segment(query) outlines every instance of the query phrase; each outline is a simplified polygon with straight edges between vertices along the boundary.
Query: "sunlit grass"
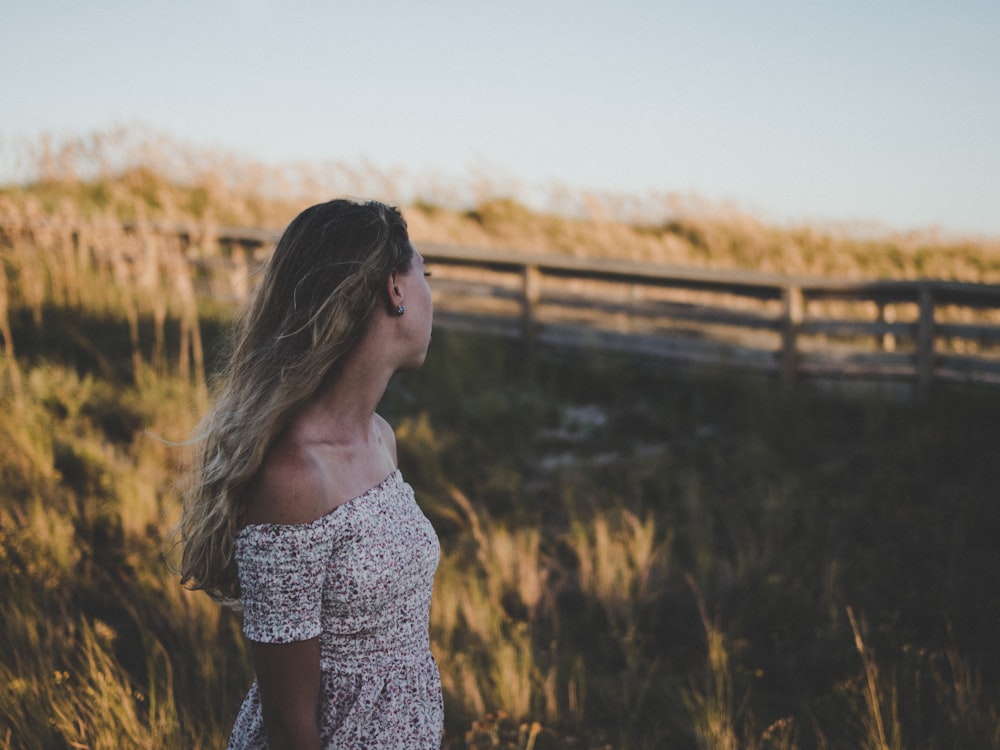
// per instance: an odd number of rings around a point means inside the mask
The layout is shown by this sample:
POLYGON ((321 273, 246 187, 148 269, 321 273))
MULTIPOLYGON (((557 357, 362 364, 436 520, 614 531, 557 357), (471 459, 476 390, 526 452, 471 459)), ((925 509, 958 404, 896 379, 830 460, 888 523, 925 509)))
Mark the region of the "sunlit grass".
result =
MULTIPOLYGON (((872 406, 848 429, 820 399, 806 408, 776 400, 766 418, 748 400, 717 410, 722 396, 707 382, 697 399, 654 407, 631 431, 619 431, 617 417, 578 450, 582 464, 545 476, 521 453, 483 439, 484 455, 462 468, 449 464, 457 415, 449 392, 433 390, 441 362, 405 385, 406 398, 390 394, 406 474, 442 530, 443 555, 432 604, 432 635, 446 693, 451 747, 489 714, 514 716, 515 731, 541 721, 537 742, 582 735, 595 746, 610 739, 622 747, 682 746, 766 748, 894 746, 909 732, 932 731, 935 737, 978 740, 998 732, 995 685, 951 642, 925 658, 921 681, 888 656, 858 645, 844 615, 843 598, 860 593, 865 613, 901 605, 875 599, 851 568, 871 572, 864 558, 844 551, 824 564, 824 528, 849 530, 852 523, 877 523, 882 510, 854 497, 860 477, 844 483, 846 465, 860 471, 866 452, 853 448, 827 465, 809 465, 810 450, 794 433, 813 434, 824 421, 834 442, 843 428, 874 447, 907 418, 907 407, 872 406), (831 629, 819 638, 848 665, 841 673, 843 713, 832 712, 821 694, 811 717, 791 692, 762 685, 756 674, 796 674, 766 659, 801 659, 810 648, 794 617, 831 629), (666 447, 653 454, 624 449, 617 463, 586 466, 587 451, 606 451, 605 442, 646 438, 653 420, 666 447), (813 516, 814 474, 838 498, 821 523, 813 516), (495 473, 479 469, 487 459, 522 477, 497 486, 495 473), (408 417, 398 416, 414 389, 424 394, 408 417), (496 503, 499 486, 511 488, 507 513, 496 503), (478 499, 480 484, 490 489, 489 511, 478 499)), ((176 511, 172 483, 183 449, 174 445, 193 425, 197 388, 172 378, 109 389, 105 380, 51 364, 24 367, 27 399, 0 431, 5 492, 0 510, 5 608, 2 679, 8 690, 0 733, 10 747, 101 746, 112 738, 151 737, 162 747, 211 747, 222 743, 249 673, 235 619, 202 596, 182 591, 160 561, 164 533, 176 511)), ((912 486, 903 468, 927 449, 882 446, 868 479, 880 494, 912 486)), ((523 395, 506 413, 522 423, 560 424, 560 410, 538 414, 535 397, 523 395)), ((493 414, 486 390, 469 390, 469 414, 493 414)), ((592 396, 581 382, 561 397, 575 400, 592 396)), ((546 389, 512 377, 507 386, 546 389)), ((979 411, 962 405, 953 418, 979 411)), ((674 391, 696 387, 678 379, 674 391)))
POLYGON ((223 744, 239 688, 230 685, 231 664, 240 660, 236 637, 216 605, 182 590, 167 573, 160 558, 161 538, 172 510, 170 495, 175 460, 165 444, 142 431, 143 425, 186 431, 184 401, 197 395, 191 387, 154 388, 140 393, 52 363, 26 369, 24 398, 18 405, 5 400, 6 415, 0 427, 0 476, 4 477, 0 506, 0 589, 4 603, 0 628, 0 746, 14 748, 89 747, 211 747, 223 744), (215 645, 229 642, 229 650, 220 654, 215 645), (157 398, 173 392, 172 405, 157 398), (186 702, 178 709, 176 695, 186 702))
MULTIPOLYGON (((489 337, 437 332, 424 370, 393 382, 382 409, 396 426, 401 467, 443 540, 431 614, 431 635, 446 692, 447 747, 728 748, 986 747, 1000 745, 995 624, 1000 615, 996 582, 982 571, 996 569, 998 425, 994 392, 942 389, 924 404, 897 403, 871 394, 845 400, 807 390, 780 390, 771 380, 668 371, 643 376, 628 362, 586 356, 551 360, 489 337)), ((221 347, 227 309, 196 305, 176 264, 179 249, 162 238, 125 233, 121 218, 271 217, 246 203, 214 207, 233 186, 216 186, 202 197, 170 184, 155 171, 101 176, 99 186, 50 183, 0 197, 0 206, 25 220, 49 217, 91 221, 76 240, 57 225, 1 235, 0 504, 0 747, 221 747, 252 673, 235 616, 179 586, 164 565, 166 533, 178 516, 175 481, 206 392, 204 376, 221 347)), ((642 235, 637 256, 710 265, 800 263, 790 269, 907 274, 944 268, 917 245, 886 250, 886 260, 861 261, 873 246, 860 239, 845 256, 839 239, 774 235, 748 220, 727 226, 677 219, 667 226, 604 226, 602 243, 642 235)), ((531 236, 539 247, 588 250, 586 217, 539 216, 504 201, 467 210, 422 206, 413 224, 426 234, 510 242, 531 236)), ((997 271, 987 245, 943 251, 941 264, 961 259, 955 274, 989 280, 997 271)))
MULTIPOLYGON (((42 218, 57 220, 48 230, 32 229, 69 270, 85 267, 87 251, 124 222, 184 222, 202 227, 205 237, 200 252, 211 253, 213 226, 284 227, 302 206, 338 195, 374 196, 406 207, 413 239, 422 242, 441 242, 669 264, 748 269, 778 273, 864 278, 941 278, 1000 283, 1000 238, 951 236, 935 229, 899 233, 866 226, 776 226, 725 206, 713 206, 696 197, 671 194, 626 195, 574 189, 558 184, 528 187, 474 172, 443 180, 372 165, 336 162, 269 165, 215 148, 201 148, 138 124, 56 139, 44 135, 6 144, 24 165, 23 184, 0 187, 0 220, 8 227, 42 218), (85 230, 74 247, 69 227, 80 226, 85 230)), ((81 287, 63 286, 70 300, 81 287)), ((24 280, 37 291, 40 280, 24 280)))

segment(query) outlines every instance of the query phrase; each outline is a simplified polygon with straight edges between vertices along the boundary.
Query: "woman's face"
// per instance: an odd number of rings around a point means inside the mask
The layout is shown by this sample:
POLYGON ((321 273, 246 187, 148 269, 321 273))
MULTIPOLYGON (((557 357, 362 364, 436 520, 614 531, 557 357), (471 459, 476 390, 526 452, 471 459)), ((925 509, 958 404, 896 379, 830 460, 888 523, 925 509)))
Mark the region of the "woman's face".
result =
POLYGON ((404 369, 414 369, 420 366, 424 361, 430 341, 433 321, 433 310, 432 295, 427 279, 429 275, 423 257, 414 249, 411 263, 408 271, 398 277, 405 312, 399 321, 405 325, 408 339, 413 345, 409 358, 403 364, 404 369))

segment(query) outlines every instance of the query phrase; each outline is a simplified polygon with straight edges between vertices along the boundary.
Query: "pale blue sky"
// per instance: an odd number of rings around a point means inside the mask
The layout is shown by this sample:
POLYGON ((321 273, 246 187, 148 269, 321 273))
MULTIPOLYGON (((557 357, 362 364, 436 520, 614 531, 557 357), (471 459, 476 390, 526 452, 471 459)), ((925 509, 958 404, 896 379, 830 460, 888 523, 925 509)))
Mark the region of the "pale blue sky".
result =
POLYGON ((48 132, 73 136, 135 120, 202 146, 216 146, 271 162, 367 159, 380 167, 459 176, 477 168, 536 185, 555 183, 599 191, 696 195, 775 221, 875 222, 898 230, 939 226, 952 232, 1000 235, 1000 4, 997 0, 887 0, 696 2, 522 0, 352 3, 249 0, 150 2, 37 2, 6 3, 0 52, 0 139, 48 132))

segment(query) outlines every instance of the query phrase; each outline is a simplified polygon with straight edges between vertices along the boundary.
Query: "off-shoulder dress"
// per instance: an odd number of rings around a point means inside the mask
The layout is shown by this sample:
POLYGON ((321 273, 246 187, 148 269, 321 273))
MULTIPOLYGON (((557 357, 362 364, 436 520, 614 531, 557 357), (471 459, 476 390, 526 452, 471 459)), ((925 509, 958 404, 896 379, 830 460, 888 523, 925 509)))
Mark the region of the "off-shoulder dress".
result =
MULTIPOLYGON (((429 610, 433 580, 440 556, 439 542, 432 526, 416 504, 413 492, 398 470, 365 493, 306 525, 258 524, 245 526, 237 535, 235 549, 243 602, 243 632, 250 641, 281 643, 320 638, 322 678, 318 719, 324 748, 437 750, 442 740, 443 706, 439 672, 429 647, 429 610)), ((258 686, 254 681, 242 704, 228 746, 230 750, 267 749, 258 686)))

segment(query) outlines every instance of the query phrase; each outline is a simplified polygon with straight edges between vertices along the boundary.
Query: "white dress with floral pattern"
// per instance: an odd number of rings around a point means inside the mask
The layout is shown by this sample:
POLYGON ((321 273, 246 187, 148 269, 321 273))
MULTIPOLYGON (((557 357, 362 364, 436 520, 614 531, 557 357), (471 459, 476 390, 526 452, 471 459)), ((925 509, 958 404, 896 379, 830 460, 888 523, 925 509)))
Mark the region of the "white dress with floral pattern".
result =
MULTIPOLYGON (((318 717, 323 748, 382 749, 439 749, 442 737, 443 707, 439 672, 429 648, 429 610, 433 580, 440 554, 438 538, 398 470, 370 490, 308 524, 249 524, 238 533, 235 550, 244 609, 243 632, 250 641, 281 643, 320 638, 322 682, 318 717)), ((230 750, 267 749, 258 688, 255 680, 241 706, 228 746, 230 750)))

